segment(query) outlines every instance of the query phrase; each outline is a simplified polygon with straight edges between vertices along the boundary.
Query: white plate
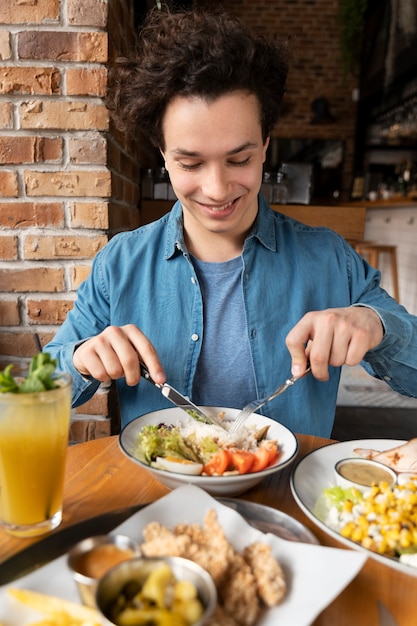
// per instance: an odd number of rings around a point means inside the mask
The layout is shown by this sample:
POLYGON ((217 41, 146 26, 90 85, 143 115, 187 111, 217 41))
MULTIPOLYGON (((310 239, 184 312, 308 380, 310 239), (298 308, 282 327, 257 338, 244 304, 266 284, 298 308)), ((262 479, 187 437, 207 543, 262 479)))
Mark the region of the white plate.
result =
POLYGON ((335 485, 334 467, 336 462, 341 459, 352 456, 354 448, 364 448, 384 451, 406 442, 402 440, 378 439, 365 439, 361 440, 352 440, 331 444, 315 450, 304 457, 295 467, 291 477, 291 488, 295 499, 302 510, 320 529, 347 546, 364 552, 369 556, 388 566, 410 575, 417 576, 417 568, 406 565, 395 558, 378 554, 365 548, 349 539, 343 537, 336 531, 330 528, 314 514, 317 500, 324 489, 335 485))
MULTIPOLYGON (((288 582, 288 593, 280 606, 264 612, 257 626, 276 626, 280 624, 295 624, 299 626, 308 626, 327 605, 332 602, 358 573, 366 560, 366 556, 358 552, 324 547, 310 543, 300 543, 279 538, 269 533, 265 534, 249 525, 238 512, 219 502, 198 487, 187 485, 175 490, 154 503, 139 511, 112 532, 125 534, 137 541, 141 541, 143 526, 152 521, 157 521, 170 527, 182 522, 203 524, 206 512, 211 508, 215 509, 220 523, 226 535, 235 548, 240 551, 247 545, 259 540, 270 545, 275 556, 279 559, 288 582)), ((64 556, 10 585, 0 587, 0 622, 5 626, 24 626, 40 616, 14 601, 7 593, 7 588, 12 586, 38 591, 75 601, 79 599, 64 556)))
MULTIPOLYGON (((246 425, 254 425, 258 428, 269 426, 267 439, 277 440, 281 453, 274 464, 261 471, 247 474, 229 476, 194 476, 171 472, 151 467, 136 458, 135 453, 139 431, 146 425, 150 424, 155 425, 162 423, 175 425, 179 420, 184 419, 184 412, 180 409, 174 408, 172 409, 165 409, 147 414, 133 420, 124 427, 119 437, 119 443, 122 450, 131 460, 147 470, 159 481, 169 488, 173 489, 185 484, 193 484, 215 496, 236 496, 246 491, 256 485, 266 476, 280 471, 295 459, 298 447, 298 443, 294 434, 286 427, 270 418, 254 413, 248 418, 246 425)), ((238 409, 219 407, 202 407, 207 414, 217 415, 224 410, 228 417, 234 417, 239 413, 238 409)))

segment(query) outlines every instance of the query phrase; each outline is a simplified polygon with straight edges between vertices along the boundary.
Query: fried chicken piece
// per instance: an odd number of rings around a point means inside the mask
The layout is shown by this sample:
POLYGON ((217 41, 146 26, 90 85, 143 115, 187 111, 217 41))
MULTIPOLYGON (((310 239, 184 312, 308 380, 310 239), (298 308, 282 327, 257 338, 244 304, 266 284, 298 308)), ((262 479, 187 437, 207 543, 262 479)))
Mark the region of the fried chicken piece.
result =
POLYGON ((241 555, 235 552, 233 559, 230 563, 227 574, 220 588, 218 589, 220 600, 226 612, 230 615, 242 626, 253 626, 259 616, 261 608, 259 599, 257 593, 257 587, 255 578, 250 567, 241 555))
POLYGON ((188 549, 188 545, 191 541, 190 537, 183 534, 178 536, 168 529, 157 522, 153 522, 144 527, 143 534, 145 540, 141 545, 141 550, 144 555, 149 557, 166 556, 183 556, 188 549))
POLYGON ((220 604, 218 604, 215 609, 213 614, 208 620, 206 626, 239 626, 239 624, 234 620, 232 616, 228 615, 220 604))
POLYGON ((175 532, 182 532, 191 539, 183 556, 196 562, 209 572, 217 586, 221 584, 222 580, 226 574, 230 561, 234 554, 233 549, 224 534, 223 530, 217 520, 217 516, 215 510, 210 509, 205 517, 204 524, 204 529, 197 525, 180 525, 176 527, 175 532))
POLYGON ((205 516, 203 527, 197 524, 178 524, 172 531, 156 522, 152 522, 145 527, 143 533, 145 541, 142 545, 142 551, 147 556, 180 556, 194 561, 207 570, 214 580, 218 593, 219 604, 207 626, 254 626, 259 617, 264 602, 267 606, 275 606, 285 594, 285 581, 281 568, 273 556, 269 546, 257 543, 247 547, 243 556, 236 552, 226 537, 214 509, 210 509, 205 516))
POLYGON ((269 607, 275 606, 280 603, 286 592, 286 584, 284 575, 280 565, 273 555, 269 545, 260 543, 255 543, 246 547, 243 553, 244 558, 251 568, 255 578, 258 593, 263 602, 269 607))

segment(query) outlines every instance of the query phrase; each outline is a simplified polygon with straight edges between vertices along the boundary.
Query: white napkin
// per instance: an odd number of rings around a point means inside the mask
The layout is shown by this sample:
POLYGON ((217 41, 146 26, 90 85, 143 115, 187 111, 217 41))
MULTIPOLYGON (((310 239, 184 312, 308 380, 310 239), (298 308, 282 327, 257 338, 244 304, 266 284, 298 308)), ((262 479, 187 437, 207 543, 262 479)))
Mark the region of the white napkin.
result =
MULTIPOLYGON (((159 500, 139 511, 112 532, 126 534, 136 541, 142 541, 142 528, 151 521, 157 521, 169 527, 181 522, 203 524, 206 512, 211 508, 215 509, 220 523, 231 544, 239 551, 253 541, 261 541, 270 544, 284 571, 288 588, 286 597, 279 606, 265 611, 257 626, 276 626, 280 624, 292 624, 296 626, 306 626, 312 623, 324 608, 331 603, 358 573, 366 560, 366 553, 287 541, 270 534, 265 534, 252 527, 235 511, 219 502, 198 487, 186 485, 174 490, 159 500)), ((18 587, 46 593, 74 601, 79 601, 75 585, 66 563, 65 555, 34 572, 10 584, 0 588, 0 621, 3 626, 24 626, 39 617, 36 613, 16 602, 7 592, 8 587, 18 587)))

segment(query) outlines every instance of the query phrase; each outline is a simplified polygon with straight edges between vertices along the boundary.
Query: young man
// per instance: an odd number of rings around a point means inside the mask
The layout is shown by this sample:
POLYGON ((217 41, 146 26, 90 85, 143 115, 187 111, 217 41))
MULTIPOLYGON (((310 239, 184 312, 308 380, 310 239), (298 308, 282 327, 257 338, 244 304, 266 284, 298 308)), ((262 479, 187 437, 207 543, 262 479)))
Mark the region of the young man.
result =
POLYGON ((277 41, 254 37, 239 21, 221 12, 190 11, 173 14, 153 11, 142 30, 139 50, 135 59, 120 59, 113 70, 108 104, 120 126, 130 132, 144 131, 160 150, 178 200, 171 212, 160 220, 139 229, 116 235, 95 258, 91 275, 79 289, 76 303, 56 337, 46 348, 74 378, 74 405, 85 403, 101 382, 117 379, 123 424, 142 414, 171 405, 147 381, 140 381, 139 360, 145 362, 157 383, 167 381, 198 404, 240 408, 253 399, 272 391, 291 373, 302 374, 309 359, 312 372, 285 395, 266 405, 262 411, 297 432, 329 436, 332 428, 341 366, 362 363, 371 374, 386 380, 396 391, 417 397, 417 320, 379 287, 379 272, 360 259, 342 238, 328 229, 308 227, 271 210, 259 193, 270 133, 278 117, 287 74, 286 50, 277 41))

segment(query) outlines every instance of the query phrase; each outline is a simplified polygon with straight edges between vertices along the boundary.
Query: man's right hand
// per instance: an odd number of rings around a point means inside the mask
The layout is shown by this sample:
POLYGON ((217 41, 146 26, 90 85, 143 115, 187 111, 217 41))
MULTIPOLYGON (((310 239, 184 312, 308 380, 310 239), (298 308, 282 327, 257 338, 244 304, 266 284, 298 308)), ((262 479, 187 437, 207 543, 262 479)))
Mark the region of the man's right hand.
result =
POLYGON ((139 383, 140 377, 139 361, 143 362, 147 367, 154 381, 163 384, 166 380, 166 375, 153 345, 143 333, 132 323, 121 327, 109 326, 104 331, 80 344, 73 354, 73 363, 76 369, 84 376, 91 376, 101 382, 106 383, 124 377, 128 386, 133 386, 139 383))

